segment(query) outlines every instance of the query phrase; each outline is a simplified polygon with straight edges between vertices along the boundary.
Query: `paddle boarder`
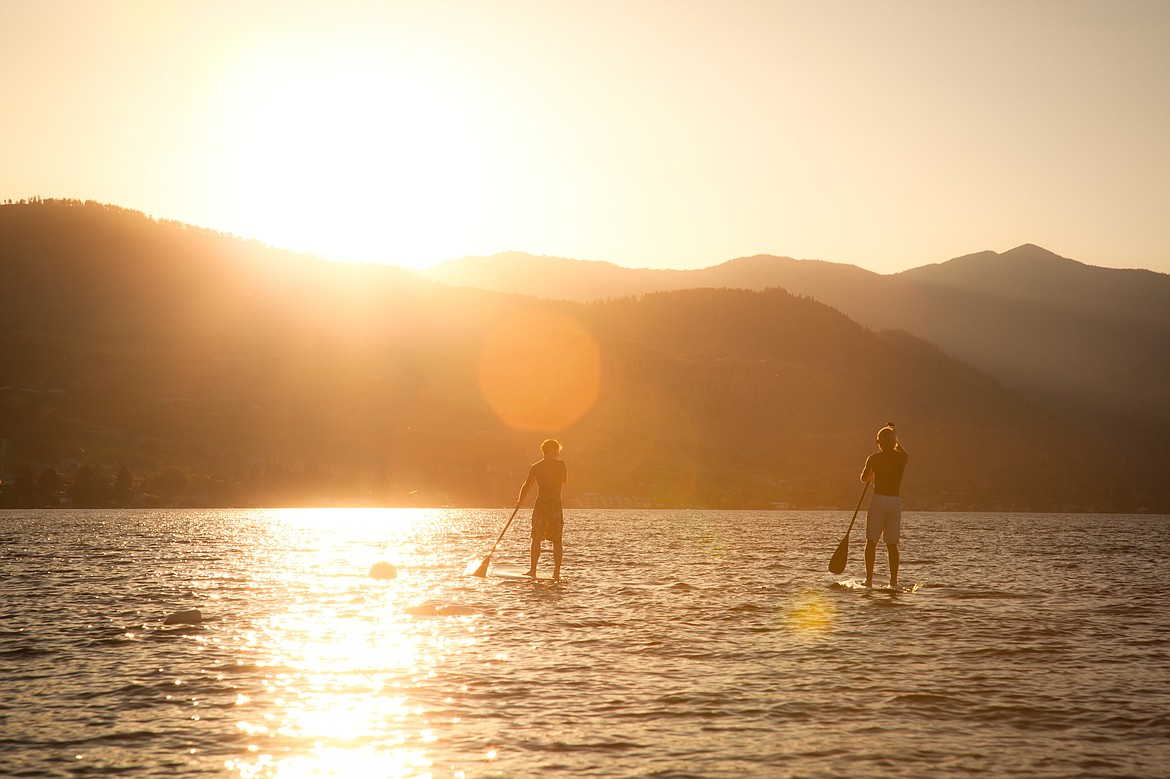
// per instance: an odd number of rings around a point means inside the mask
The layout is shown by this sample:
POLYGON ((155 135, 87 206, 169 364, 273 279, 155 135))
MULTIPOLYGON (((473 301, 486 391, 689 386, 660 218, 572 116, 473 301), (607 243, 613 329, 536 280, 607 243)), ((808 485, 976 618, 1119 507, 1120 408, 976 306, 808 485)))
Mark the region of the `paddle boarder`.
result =
POLYGON ((558 580, 563 554, 563 512, 561 500, 561 487, 567 480, 567 468, 560 455, 563 446, 555 439, 550 438, 541 443, 543 459, 533 464, 519 494, 517 506, 522 504, 527 493, 534 482, 538 485, 538 491, 532 514, 530 569, 524 574, 535 578, 542 542, 547 539, 553 543, 554 572, 552 577, 558 580))
POLYGON ((897 436, 893 422, 879 430, 876 437, 879 451, 867 457, 861 476, 862 482, 874 481, 874 491, 867 511, 866 532, 866 543, 864 555, 866 573, 865 586, 871 588, 878 542, 884 538, 887 549, 891 588, 898 588, 899 550, 901 515, 900 487, 905 468, 909 459, 897 436))

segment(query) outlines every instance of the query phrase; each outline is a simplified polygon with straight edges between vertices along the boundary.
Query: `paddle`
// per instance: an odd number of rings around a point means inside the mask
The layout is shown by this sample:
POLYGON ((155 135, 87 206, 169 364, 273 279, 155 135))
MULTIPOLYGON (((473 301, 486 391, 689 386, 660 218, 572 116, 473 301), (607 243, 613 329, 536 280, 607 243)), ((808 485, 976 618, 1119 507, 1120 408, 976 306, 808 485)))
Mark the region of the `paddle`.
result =
POLYGON ((515 509, 500 534, 488 555, 483 560, 479 566, 471 575, 483 578, 486 578, 489 565, 492 555, 515 517, 520 507, 520 502, 518 502, 515 509))
POLYGON ((870 482, 866 482, 864 485, 856 507, 845 535, 833 555, 828 565, 829 571, 835 574, 839 574, 843 572, 847 564, 849 536, 870 482))

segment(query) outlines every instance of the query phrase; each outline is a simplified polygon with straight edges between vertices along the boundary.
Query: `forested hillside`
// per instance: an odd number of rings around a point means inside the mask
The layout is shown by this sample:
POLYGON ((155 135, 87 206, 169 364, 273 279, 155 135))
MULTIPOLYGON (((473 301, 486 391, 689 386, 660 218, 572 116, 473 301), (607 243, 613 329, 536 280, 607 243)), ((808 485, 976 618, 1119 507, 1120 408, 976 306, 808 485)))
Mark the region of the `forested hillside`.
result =
POLYGON ((849 265, 762 255, 735 259, 703 269, 684 271, 622 268, 608 263, 533 257, 514 253, 447 262, 426 273, 445 283, 585 302, 657 291, 707 287, 763 290, 776 287, 826 303, 869 328, 903 330, 930 342, 1057 415, 1106 446, 1102 455, 1130 470, 1139 481, 1158 484, 1170 469, 1170 334, 1170 276, 1145 270, 1092 267, 1029 244, 1003 253, 983 252, 886 276, 849 265))
POLYGON ((909 507, 1130 510, 1168 506, 1165 491, 1101 460, 1097 441, 917 337, 869 330, 824 304, 779 290, 698 289, 578 304, 442 286, 391 267, 334 264, 99 204, 47 202, 0 206, 0 454, 0 499, 7 505, 167 505, 510 505, 542 438, 554 434, 566 444, 569 504, 742 507, 852 505, 859 491, 858 473, 879 425, 895 419, 913 459, 906 483, 909 507))

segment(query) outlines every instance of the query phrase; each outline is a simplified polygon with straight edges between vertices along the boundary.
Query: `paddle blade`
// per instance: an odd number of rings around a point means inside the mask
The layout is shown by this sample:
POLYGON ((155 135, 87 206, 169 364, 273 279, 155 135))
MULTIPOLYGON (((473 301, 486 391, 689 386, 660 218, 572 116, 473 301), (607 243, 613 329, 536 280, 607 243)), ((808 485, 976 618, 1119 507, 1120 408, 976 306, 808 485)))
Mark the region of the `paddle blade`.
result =
POLYGON ((491 558, 491 554, 489 554, 480 564, 470 575, 482 578, 486 578, 491 558))
POLYGON ((831 573, 838 574, 842 573, 846 568, 848 557, 848 547, 849 537, 848 533, 842 540, 833 555, 827 567, 831 573))

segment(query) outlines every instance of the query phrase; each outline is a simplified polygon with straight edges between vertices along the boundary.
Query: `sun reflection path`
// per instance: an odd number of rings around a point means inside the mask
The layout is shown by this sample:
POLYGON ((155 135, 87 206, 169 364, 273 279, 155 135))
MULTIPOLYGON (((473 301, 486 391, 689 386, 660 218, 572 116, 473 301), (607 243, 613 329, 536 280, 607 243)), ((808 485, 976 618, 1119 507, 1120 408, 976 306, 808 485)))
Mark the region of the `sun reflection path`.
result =
POLYGON ((413 777, 430 776, 431 762, 422 750, 403 749, 388 751, 372 746, 355 748, 318 747, 305 754, 282 759, 270 754, 258 754, 254 761, 233 760, 224 764, 227 769, 236 773, 243 779, 258 779, 262 777, 274 777, 278 779, 300 779, 310 777, 340 777, 346 779, 354 777, 384 777, 388 779, 409 779, 413 777))
POLYGON ((445 658, 477 643, 476 616, 438 621, 412 618, 405 607, 435 590, 442 567, 427 557, 447 515, 439 511, 314 511, 275 511, 266 549, 253 550, 265 563, 257 597, 266 601, 267 610, 240 634, 241 652, 257 670, 235 697, 236 730, 246 739, 247 754, 226 762, 224 767, 243 779, 259 777, 431 777, 431 746, 438 738, 430 724, 429 702, 417 700, 416 692, 445 658), (390 557, 413 574, 388 581, 368 577, 369 561, 375 557, 390 557))

